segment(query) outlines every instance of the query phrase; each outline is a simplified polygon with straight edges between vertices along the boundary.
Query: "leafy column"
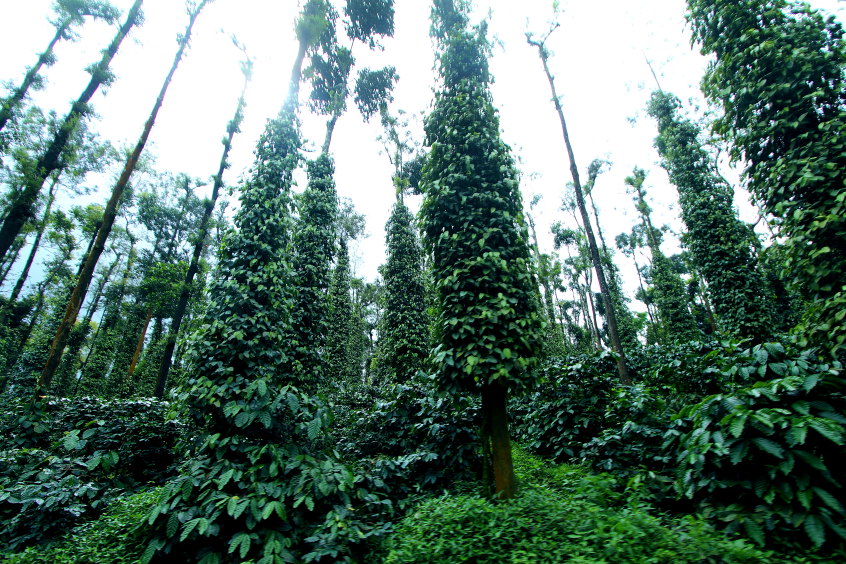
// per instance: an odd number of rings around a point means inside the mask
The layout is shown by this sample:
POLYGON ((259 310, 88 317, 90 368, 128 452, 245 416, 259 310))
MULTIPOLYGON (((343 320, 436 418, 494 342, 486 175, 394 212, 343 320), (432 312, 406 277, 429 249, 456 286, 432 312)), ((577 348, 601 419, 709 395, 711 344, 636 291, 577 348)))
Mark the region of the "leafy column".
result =
POLYGON ((433 281, 437 292, 436 347, 432 352, 440 387, 454 393, 470 391, 481 392, 486 444, 489 440, 497 493, 508 499, 515 494, 506 408, 506 396, 527 386, 541 346, 543 321, 536 307, 538 303, 516 171, 508 148, 499 137, 499 120, 491 101, 485 24, 469 31, 465 2, 436 1, 432 14, 432 31, 439 46, 438 67, 444 84, 425 123, 427 139, 432 148, 423 170, 421 188, 425 197, 420 211, 424 245, 431 258, 433 281))
POLYGON ((772 301, 765 278, 758 269, 757 260, 752 250, 750 228, 740 221, 733 206, 733 190, 715 171, 716 165, 699 142, 699 128, 692 122, 677 115, 682 103, 674 96, 659 91, 652 94, 648 113, 658 121, 659 135, 654 141, 671 181, 678 189, 681 215, 687 229, 684 238, 685 245, 690 251, 695 268, 707 279, 712 303, 722 331, 760 342, 768 337, 776 329, 770 305, 772 301))
POLYGON ((646 242, 650 249, 652 257, 652 281, 654 290, 653 299, 657 309, 662 328, 663 337, 672 341, 689 341, 699 336, 698 328, 688 308, 684 282, 674 270, 672 263, 660 249, 661 232, 653 226, 651 219, 651 209, 646 200, 646 193, 643 186, 646 176, 644 169, 635 168, 632 175, 624 180, 634 193, 634 199, 637 210, 641 216, 646 242))
POLYGON ((217 173, 213 177, 213 186, 211 196, 204 202, 203 213, 194 241, 194 245, 190 263, 184 278, 164 349, 161 363, 159 367, 156 386, 154 394, 160 398, 164 395, 178 335, 183 319, 188 308, 188 303, 194 279, 198 271, 203 250, 207 244, 209 237, 209 231, 213 211, 223 183, 223 174, 229 166, 228 158, 234 136, 239 130, 244 110, 246 89, 251 77, 252 62, 247 58, 242 64, 242 71, 244 75, 244 81, 233 118, 227 123, 226 134, 222 142, 224 147, 217 173))
POLYGON ((777 0, 688 0, 688 19, 703 52, 715 58, 701 84, 707 97, 721 106, 724 115, 715 123, 715 130, 733 145, 732 156, 749 163, 744 173, 750 190, 768 213, 777 218, 778 234, 783 237, 787 258, 784 271, 791 273, 793 285, 811 302, 804 324, 804 336, 836 356, 846 350, 846 288, 843 275, 846 270, 846 107, 846 78, 842 69, 846 53, 843 26, 832 17, 826 19, 806 4, 777 0))

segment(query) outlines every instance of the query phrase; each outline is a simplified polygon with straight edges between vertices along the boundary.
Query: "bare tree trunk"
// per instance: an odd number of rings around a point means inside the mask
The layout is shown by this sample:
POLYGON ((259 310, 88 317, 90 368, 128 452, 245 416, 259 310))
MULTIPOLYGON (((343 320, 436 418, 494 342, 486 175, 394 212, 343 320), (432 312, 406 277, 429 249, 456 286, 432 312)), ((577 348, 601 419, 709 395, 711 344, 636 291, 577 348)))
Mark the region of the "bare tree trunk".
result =
POLYGON ((331 117, 327 122, 326 128, 326 132, 324 142, 321 150, 323 154, 328 154, 329 149, 336 124, 340 114, 334 113, 331 117))
POLYGON ((91 111, 87 104, 103 83, 109 80, 108 68, 122 41, 137 21, 140 11, 142 0, 136 0, 129 12, 127 19, 103 54, 101 61, 91 70, 91 78, 86 88, 72 106, 50 145, 35 167, 36 173, 28 177, 21 192, 10 205, 5 219, 0 230, 0 257, 4 256, 23 226, 32 214, 32 208, 44 183, 45 179, 63 166, 61 158, 72 135, 77 128, 81 119, 91 111))
POLYGON ((245 94, 250 78, 250 64, 248 60, 244 69, 245 79, 234 116, 227 126, 227 136, 223 142, 224 148, 217 173, 214 177, 213 189, 210 199, 206 201, 198 235, 194 243, 192 258, 181 287, 179 298, 168 335, 158 375, 156 388, 154 394, 158 398, 162 398, 166 389, 168 376, 172 365, 173 355, 182 321, 186 312, 194 278, 199 268, 199 262, 202 255, 202 251, 209 237, 209 226, 214 207, 219 196, 220 189, 223 185, 223 174, 229 165, 228 158, 234 136, 239 130, 245 104, 245 94))
POLYGON ((507 392, 503 384, 499 380, 485 385, 482 389, 482 407, 483 417, 487 419, 490 436, 490 445, 495 487, 495 495, 502 499, 512 499, 516 493, 516 484, 514 476, 506 406, 507 392))
POLYGON ((28 276, 29 271, 33 263, 38 250, 40 246, 40 243, 49 221, 51 209, 55 199, 55 190, 58 183, 59 174, 56 174, 50 189, 47 204, 34 241, 26 262, 13 290, 9 298, 9 305, 16 301, 22 290, 28 276))
POLYGON ((623 385, 631 385, 632 381, 627 366, 625 354, 620 341, 615 312, 593 232, 586 207, 577 167, 560 101, 555 88, 554 80, 548 67, 548 53, 542 42, 533 41, 527 34, 527 40, 529 44, 537 47, 552 93, 553 102, 559 118, 570 164, 570 169, 575 190, 577 204, 581 214, 584 225, 591 257, 596 273, 606 311, 606 317, 608 324, 608 331, 612 347, 617 355, 617 366, 618 374, 623 385))
POLYGON ((98 260, 103 251, 117 215, 117 211, 120 200, 140 157, 164 100, 168 88, 189 43, 193 27, 197 17, 210 0, 202 0, 189 15, 189 23, 184 34, 180 36, 178 49, 171 67, 166 77, 140 137, 125 165, 104 211, 103 222, 98 230, 95 243, 86 260, 67 307, 65 316, 58 328, 52 343, 47 361, 38 381, 38 395, 46 394, 65 348, 69 333, 76 319, 77 313, 85 296, 98 260))
POLYGON ((19 257, 19 254, 25 242, 25 237, 16 238, 16 240, 11 249, 12 252, 9 254, 8 259, 3 266, 2 274, 0 274, 0 286, 4 283, 14 265, 19 257))
MULTIPOLYGON (((638 262, 637 261, 635 253, 636 253, 635 249, 632 249, 632 257, 636 267, 636 271, 640 288, 645 300, 646 298, 646 293, 638 262)), ((657 332, 657 324, 655 318, 648 302, 644 302, 647 311, 647 315, 653 328, 653 332, 657 332)))

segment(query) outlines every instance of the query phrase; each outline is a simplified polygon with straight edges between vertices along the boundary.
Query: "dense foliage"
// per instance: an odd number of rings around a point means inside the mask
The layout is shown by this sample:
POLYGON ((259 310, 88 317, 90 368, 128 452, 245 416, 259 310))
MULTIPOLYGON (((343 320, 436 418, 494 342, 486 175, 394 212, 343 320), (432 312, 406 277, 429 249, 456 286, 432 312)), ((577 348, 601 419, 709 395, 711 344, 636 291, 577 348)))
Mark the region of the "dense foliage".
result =
POLYGON ((846 294, 843 287, 843 273, 846 268, 846 213, 844 195, 844 100, 846 93, 843 62, 846 55, 842 25, 831 16, 828 20, 805 4, 783 0, 744 0, 740 2, 689 0, 689 20, 703 52, 716 56, 702 83, 704 93, 721 107, 724 113, 714 127, 731 145, 734 159, 745 159, 749 188, 773 219, 784 240, 787 261, 784 266, 795 286, 810 302, 804 329, 808 339, 835 354, 841 353, 846 342, 846 294))
MULTIPOLYGON (((711 57, 703 88, 722 114, 699 119, 659 87, 648 107, 659 128, 654 146, 676 189, 684 233, 657 223, 676 203, 660 200, 640 167, 622 182, 635 199, 636 224, 615 237, 621 258, 607 245, 607 160, 593 160, 582 183, 555 82, 551 35, 525 34, 533 54, 537 48, 563 133, 572 185, 563 185, 561 209, 538 193, 524 211, 517 168, 493 104, 489 21, 476 22, 470 0, 432 0, 430 33, 435 49, 436 91, 419 140, 415 113, 391 106, 400 65, 357 70, 354 49, 369 48, 368 64, 396 44, 393 0, 305 0, 293 25, 298 46, 282 108, 259 136, 252 167, 232 189, 222 179, 246 106, 242 89, 207 200, 199 196, 204 179, 162 170, 142 151, 197 15, 211 1, 188 2, 189 26, 145 128, 106 205, 73 205, 111 171, 119 152, 93 130, 92 95, 119 78, 108 70, 125 35, 140 22, 141 0, 125 0, 131 7, 68 116, 49 112, 30 100, 60 41, 74 39, 84 19, 116 23, 119 12, 101 0, 55 0, 50 43, 19 83, 0 98, 0 285, 8 289, 0 301, 0 559, 13 562, 173 562, 277 564, 287 562, 790 562, 801 564, 846 562, 846 381, 843 376, 846 299, 843 294, 843 32, 840 24, 790 0, 687 0, 694 38, 711 57), (389 184, 355 161, 355 183, 350 183, 348 137, 328 151, 351 96, 365 122, 379 115, 382 146, 393 170, 389 184), (369 234, 359 197, 393 206, 385 228, 386 261, 373 281, 360 274, 369 234), (739 220, 718 153, 725 143, 747 167, 743 179, 762 215, 754 227, 739 220), (326 123, 322 145, 307 137, 316 119, 326 123), (227 208, 226 193, 239 195, 235 211, 227 208), (718 137, 703 135, 709 119, 718 137)), ((245 88, 253 68, 245 47, 232 38, 241 53, 245 88)))
POLYGON ((676 97, 660 92, 654 92, 650 103, 649 112, 658 121, 659 135, 656 139, 655 144, 673 183, 679 190, 681 214, 687 230, 683 240, 697 269, 707 280, 711 299, 720 328, 727 333, 760 341, 771 335, 775 327, 771 303, 774 299, 760 271, 752 251, 752 233, 738 218, 733 206, 733 191, 726 181, 716 174, 712 160, 700 144, 698 128, 691 121, 681 118, 678 114, 680 103, 676 97))

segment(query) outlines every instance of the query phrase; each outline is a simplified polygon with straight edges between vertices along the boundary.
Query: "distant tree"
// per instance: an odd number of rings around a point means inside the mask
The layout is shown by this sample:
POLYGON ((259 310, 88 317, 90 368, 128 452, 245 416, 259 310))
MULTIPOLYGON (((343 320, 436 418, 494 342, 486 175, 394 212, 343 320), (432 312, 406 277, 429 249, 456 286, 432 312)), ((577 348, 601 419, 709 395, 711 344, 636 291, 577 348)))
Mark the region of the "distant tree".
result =
POLYGON ((647 245, 650 249, 652 258, 651 275, 654 291, 651 298, 656 307, 661 326, 661 335, 664 340, 683 342, 694 339, 699 336, 698 327, 688 308, 684 282, 674 268, 672 263, 661 250, 661 232, 651 223, 651 207, 647 204, 644 185, 646 174, 644 170, 636 167, 631 175, 624 180, 630 188, 637 210, 641 216, 647 245))
POLYGON ((346 238, 342 237, 339 246, 337 260, 328 294, 328 330, 326 340, 326 355, 327 385, 333 388, 341 388, 361 380, 361 360, 357 357, 355 349, 356 334, 360 329, 360 324, 354 314, 351 292, 351 279, 348 247, 346 238))
POLYGON ((65 317, 59 326, 50 348, 50 352, 38 382, 38 388, 42 393, 47 391, 65 348, 68 335, 76 320, 77 315, 86 294, 99 258, 105 248, 106 242, 118 213, 118 207, 124 192, 137 165, 173 77, 190 42, 193 27, 199 14, 211 0, 202 0, 188 10, 189 21, 184 33, 179 36, 177 52, 140 136, 127 160, 105 207, 102 224, 98 230, 96 240, 90 252, 86 253, 85 260, 67 306, 65 317))
POLYGON ((226 128, 226 135, 223 139, 223 151, 217 173, 213 177, 213 186, 210 198, 203 202, 203 212, 196 232, 193 236, 193 248, 189 266, 184 278, 163 351, 161 363, 159 367, 154 395, 160 398, 164 396, 178 336, 183 319, 188 309, 188 303, 195 277, 199 271, 201 257, 208 243, 213 211, 223 185, 223 174, 230 164, 228 158, 234 136, 239 132, 244 113, 246 90, 252 75, 252 62, 247 56, 241 65, 244 76, 244 81, 234 114, 226 128))
POLYGON ((843 280, 846 269, 846 119, 846 78, 842 69, 846 53, 843 26, 832 17, 827 18, 803 3, 780 0, 744 0, 733 2, 710 0, 688 0, 688 19, 703 53, 714 58, 703 81, 704 94, 724 111, 715 124, 715 131, 731 144, 733 158, 749 163, 744 173, 750 190, 767 213, 775 217, 779 236, 784 239, 786 267, 794 286, 810 303, 801 331, 806 340, 837 356, 846 351, 846 287, 843 280))
POLYGON ((297 342, 294 354, 299 385, 305 390, 313 391, 324 382, 328 362, 332 362, 332 352, 326 348, 330 330, 330 286, 334 289, 331 264, 336 254, 337 226, 339 210, 338 199, 333 178, 334 164, 329 154, 323 153, 316 159, 307 164, 308 184, 299 200, 299 215, 297 228, 293 236, 294 250, 293 265, 296 276, 297 294, 293 315, 295 332, 291 338, 297 342))
POLYGON ((681 217, 687 227, 683 239, 696 269, 707 281, 718 324, 723 332, 758 342, 765 340, 776 330, 772 308, 773 297, 758 266, 751 239, 754 235, 746 224, 741 222, 733 205, 733 190, 715 171, 716 165, 699 140, 700 131, 693 122, 678 115, 682 103, 674 96, 659 91, 653 93, 648 112, 658 121, 659 135, 654 141, 671 181, 678 188, 681 217))
MULTIPOLYGON (((80 24, 85 16, 101 19, 111 24, 116 20, 119 12, 106 1, 98 0, 55 0, 53 8, 55 15, 51 22, 55 28, 55 32, 46 49, 39 55, 35 65, 29 68, 20 85, 7 97, 0 101, 0 133, 11 119, 30 89, 40 86, 41 80, 39 73, 42 67, 52 65, 55 61, 54 49, 57 43, 61 40, 73 38, 73 27, 80 24)), ((0 137, 0 154, 6 152, 2 137, 0 137)))
POLYGON ((527 33, 526 37, 529 44, 536 47, 552 92, 552 98, 561 126, 567 152, 576 200, 584 228, 591 259, 595 270, 606 315, 609 337, 612 348, 617 356, 617 369, 621 382, 625 385, 630 385, 631 381, 620 336, 614 302, 604 269, 587 210, 583 191, 561 104, 548 64, 549 52, 544 43, 549 34, 542 40, 535 40, 532 35, 527 33))
POLYGON ((380 383, 407 383, 417 371, 423 369, 429 348, 429 331, 427 314, 422 252, 414 224, 414 218, 402 200, 398 198, 386 226, 387 263, 380 270, 384 281, 384 311, 379 324, 379 338, 377 352, 377 378, 380 383))
POLYGON ((26 176, 23 187, 11 201, 0 229, 0 257, 4 257, 23 226, 32 216, 34 205, 46 179, 63 166, 63 155, 70 140, 80 121, 90 114, 89 102, 101 85, 109 83, 114 79, 109 70, 109 66, 123 40, 132 28, 141 18, 140 12, 142 0, 136 0, 130 9, 125 21, 108 47, 103 53, 101 60, 90 69, 91 78, 85 89, 73 104, 46 150, 34 165, 31 173, 26 176))
POLYGON ((542 337, 542 315, 536 308, 538 303, 527 232, 514 164, 507 147, 500 138, 498 118, 491 102, 489 87, 491 80, 487 59, 489 48, 484 24, 472 30, 468 29, 466 2, 436 1, 432 13, 432 33, 438 46, 438 67, 443 83, 424 126, 431 151, 424 164, 421 187, 425 197, 420 211, 424 246, 431 259, 432 275, 437 297, 436 344, 431 357, 437 369, 440 388, 453 392, 481 392, 484 425, 483 444, 492 461, 496 493, 505 498, 514 497, 515 489, 506 408, 507 394, 518 392, 530 383, 542 337))

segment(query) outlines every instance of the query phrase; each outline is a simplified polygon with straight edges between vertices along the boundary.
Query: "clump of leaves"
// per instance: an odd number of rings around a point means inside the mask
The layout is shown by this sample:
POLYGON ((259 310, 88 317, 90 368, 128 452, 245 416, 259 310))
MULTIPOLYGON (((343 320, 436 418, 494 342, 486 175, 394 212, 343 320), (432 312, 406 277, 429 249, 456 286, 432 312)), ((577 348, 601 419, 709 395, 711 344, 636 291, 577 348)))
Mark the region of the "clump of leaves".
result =
POLYGON ((600 432, 604 425, 603 418, 613 395, 613 390, 618 384, 613 357, 607 352, 575 356, 550 362, 544 379, 534 390, 512 404, 515 414, 514 437, 532 452, 560 461, 570 460, 578 456, 582 445, 600 432))
POLYGON ((359 409, 339 418, 334 432, 337 439, 336 446, 346 459, 355 461, 381 483, 382 488, 402 506, 407 496, 420 492, 440 490, 461 479, 472 480, 479 465, 479 442, 478 431, 480 420, 478 403, 467 397, 438 393, 432 381, 419 376, 406 384, 390 386, 380 389, 380 396, 371 395, 369 405, 362 403, 359 409))
POLYGON ((9 557, 8 562, 16 564, 39 564, 45 562, 56 564, 76 564, 82 562, 102 562, 112 564, 137 563, 142 553, 144 546, 143 539, 138 535, 137 530, 149 511, 158 502, 161 491, 155 487, 134 494, 121 496, 113 500, 108 507, 98 519, 80 524, 64 535, 59 542, 51 545, 31 547, 22 552, 9 557))
POLYGON ((634 563, 769 562, 772 554, 757 549, 742 540, 730 540, 701 520, 689 517, 672 518, 656 514, 648 505, 623 495, 613 488, 614 479, 606 475, 593 475, 581 468, 564 465, 550 468, 549 463, 516 451, 515 466, 523 491, 516 499, 497 503, 469 495, 445 496, 425 501, 409 512, 387 544, 388 554, 385 561, 392 564, 438 562, 518 563, 549 562, 630 562, 634 563))
POLYGON ((680 412, 685 428, 668 433, 668 446, 676 447, 678 468, 676 486, 678 493, 698 502, 705 514, 726 522, 730 530, 741 530, 760 543, 800 539, 806 535, 815 546, 846 540, 844 500, 846 496, 842 478, 845 471, 842 453, 846 438, 844 382, 840 363, 821 364, 814 360, 812 351, 790 354, 781 344, 767 343, 751 349, 748 361, 734 366, 739 373, 761 379, 757 383, 729 392, 710 396, 680 412))

